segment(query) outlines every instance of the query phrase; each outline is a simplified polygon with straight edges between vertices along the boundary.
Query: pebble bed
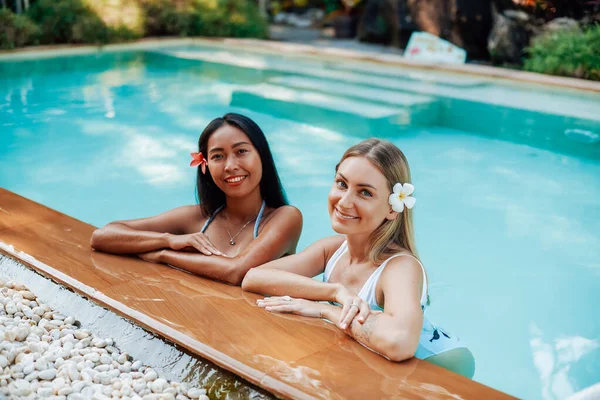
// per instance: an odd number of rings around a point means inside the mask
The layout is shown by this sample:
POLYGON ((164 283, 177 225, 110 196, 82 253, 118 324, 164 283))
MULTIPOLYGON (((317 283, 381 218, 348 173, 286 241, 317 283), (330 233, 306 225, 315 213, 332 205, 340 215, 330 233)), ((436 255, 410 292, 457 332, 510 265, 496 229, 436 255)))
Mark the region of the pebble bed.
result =
POLYGON ((14 281, 4 282, 0 280, 0 398, 17 399, 33 399, 44 398, 69 400, 140 399, 182 400, 191 399, 209 400, 205 389, 193 387, 185 383, 171 382, 159 377, 156 371, 131 358, 126 352, 121 353, 112 339, 96 337, 88 330, 82 329, 73 317, 62 315, 40 301, 26 286, 14 281))

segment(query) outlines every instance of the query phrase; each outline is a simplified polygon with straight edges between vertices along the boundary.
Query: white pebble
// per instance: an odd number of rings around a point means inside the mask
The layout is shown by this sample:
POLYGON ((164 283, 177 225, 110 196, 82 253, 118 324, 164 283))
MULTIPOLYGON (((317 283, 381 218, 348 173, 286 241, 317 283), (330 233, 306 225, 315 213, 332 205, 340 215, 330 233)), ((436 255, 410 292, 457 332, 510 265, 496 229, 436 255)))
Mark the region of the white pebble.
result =
POLYGON ((187 396, 192 399, 196 399, 201 397, 200 396, 204 395, 200 389, 196 388, 192 388, 187 391, 187 396))
POLYGON ((113 360, 112 359, 110 356, 106 355, 102 355, 101 357, 100 355, 100 360, 99 360, 101 364, 111 365, 113 360))
POLYGON ((158 378, 152 382, 152 386, 151 388, 152 392, 157 393, 161 393, 167 388, 168 384, 166 380, 161 378, 158 378))
POLYGON ((66 386, 57 391, 59 396, 67 396, 74 392, 73 388, 69 387, 70 386, 66 386))
POLYGON ((151 381, 153 381, 158 378, 158 374, 153 370, 149 370, 144 376, 144 380, 148 382, 151 381))
POLYGON ((16 340, 19 341, 23 341, 26 339, 30 332, 29 328, 25 327, 26 326, 22 326, 18 328, 16 334, 16 340))
POLYGON ((91 362, 97 363, 100 359, 100 355, 97 353, 93 352, 85 355, 84 358, 86 360, 93 361, 91 362))
POLYGON ((55 378, 57 373, 57 370, 53 368, 51 369, 44 370, 39 372, 39 379, 47 380, 51 380, 55 378))
POLYGON ((139 360, 138 360, 134 362, 133 363, 131 367, 132 370, 135 371, 140 370, 138 369, 142 366, 142 362, 139 360))
POLYGON ((17 379, 11 384, 14 385, 14 394, 18 396, 28 396, 31 392, 30 382, 27 381, 23 379, 17 379))
POLYGON ((117 361, 121 364, 124 364, 128 359, 128 355, 127 353, 123 353, 118 357, 117 361))
POLYGON ((16 313, 17 311, 17 306, 12 301, 10 302, 7 303, 9 304, 5 304, 5 309, 7 314, 12 315, 16 313))
POLYGON ((92 346, 100 348, 106 347, 106 341, 100 338, 96 338, 92 340, 92 346))
POLYGON ((24 290, 26 291, 23 291, 19 292, 22 297, 22 298, 30 300, 35 300, 36 298, 36 297, 32 292, 28 291, 24 290))
POLYGON ((26 373, 25 380, 26 380, 30 382, 38 379, 39 377, 39 372, 37 371, 32 371, 31 373, 27 374, 26 373))
POLYGON ((79 340, 81 340, 89 337, 89 335, 85 332, 81 330, 76 330, 73 336, 79 340))
POLYGON ((135 399, 188 400, 188 397, 206 400, 206 390, 194 388, 186 391, 187 385, 160 378, 152 368, 144 366, 141 360, 130 360, 129 355, 115 347, 113 339, 96 337, 88 330, 77 328, 75 317, 63 315, 41 302, 23 285, 17 282, 10 282, 4 285, 0 280, 0 399, 10 395, 19 398, 51 398, 56 400, 113 399, 135 399))
POLYGON ((37 391, 37 396, 43 398, 51 397, 53 393, 53 389, 50 387, 39 387, 37 391))

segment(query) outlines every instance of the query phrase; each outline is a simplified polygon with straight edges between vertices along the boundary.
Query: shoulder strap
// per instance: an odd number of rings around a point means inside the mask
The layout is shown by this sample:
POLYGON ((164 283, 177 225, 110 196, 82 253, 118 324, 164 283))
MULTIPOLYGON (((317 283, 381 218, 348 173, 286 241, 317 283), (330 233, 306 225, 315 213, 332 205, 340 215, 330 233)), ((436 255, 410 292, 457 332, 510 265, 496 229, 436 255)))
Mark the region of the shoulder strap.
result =
POLYGON ((254 228, 253 237, 254 238, 256 238, 258 236, 258 232, 261 220, 266 206, 266 202, 263 200, 260 210, 257 216, 254 228))
POLYGON ((210 224, 214 219, 219 212, 223 209, 225 205, 222 205, 210 216, 203 226, 200 232, 203 233, 204 233, 210 224))
POLYGON ((336 265, 339 259, 346 250, 347 248, 347 241, 344 241, 341 246, 337 249, 333 255, 329 260, 326 265, 323 277, 323 282, 328 282, 332 272, 336 265))
POLYGON ((367 283, 375 282, 372 285, 374 290, 381 274, 386 266, 390 260, 397 257, 406 256, 410 257, 416 260, 419 264, 422 270, 423 276, 423 280, 422 293, 420 302, 423 309, 427 304, 428 287, 427 276, 423 265, 418 258, 410 254, 404 253, 401 253, 393 255, 384 261, 367 281, 363 288, 367 287, 367 283))

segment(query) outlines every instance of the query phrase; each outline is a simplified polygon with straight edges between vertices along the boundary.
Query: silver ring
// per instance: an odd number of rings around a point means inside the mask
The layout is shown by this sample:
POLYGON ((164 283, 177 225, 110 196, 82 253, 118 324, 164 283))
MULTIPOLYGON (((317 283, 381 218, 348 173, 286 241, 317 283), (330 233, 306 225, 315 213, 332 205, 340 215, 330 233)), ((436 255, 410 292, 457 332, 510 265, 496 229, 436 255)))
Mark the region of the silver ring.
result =
POLYGON ((352 303, 350 307, 357 306, 355 307, 360 308, 358 304, 352 303))
POLYGON ((286 295, 287 296, 283 296, 282 299, 285 301, 291 301, 292 299, 291 297, 286 295))

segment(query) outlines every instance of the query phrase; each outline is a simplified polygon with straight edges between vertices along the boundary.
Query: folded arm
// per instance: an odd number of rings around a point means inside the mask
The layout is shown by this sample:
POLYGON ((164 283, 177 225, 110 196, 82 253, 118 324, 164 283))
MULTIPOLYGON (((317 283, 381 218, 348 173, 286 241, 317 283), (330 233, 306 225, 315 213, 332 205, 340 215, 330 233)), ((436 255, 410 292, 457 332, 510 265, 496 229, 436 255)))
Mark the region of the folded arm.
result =
POLYGON ((116 254, 137 254, 162 249, 170 248, 172 238, 177 235, 181 235, 190 232, 190 221, 198 221, 202 216, 202 212, 199 206, 183 206, 152 217, 126 221, 118 221, 112 222, 101 228, 95 230, 92 235, 90 243, 92 248, 96 250, 116 254))
POLYGON ((339 284, 325 283, 311 278, 324 271, 326 263, 330 256, 342 243, 344 237, 336 236, 320 240, 299 253, 280 259, 274 260, 250 271, 246 275, 242 283, 242 290, 273 296, 280 296, 285 295, 313 300, 335 301, 335 297, 341 286, 339 284))
MULTIPOLYGON (((316 302, 327 298, 316 296, 312 301, 305 298, 290 298, 292 291, 288 291, 288 296, 280 297, 274 297, 258 300, 258 306, 270 312, 280 312, 327 319, 369 349, 393 361, 400 361, 413 357, 417 348, 423 321, 420 303, 420 290, 422 283, 422 274, 420 265, 407 257, 402 257, 402 260, 396 259, 390 261, 379 280, 385 301, 385 312, 375 311, 358 315, 364 317, 364 322, 359 318, 347 318, 347 308, 316 302)), ((293 296, 300 297, 301 293, 297 293, 293 296)), ((311 294, 318 294, 315 289, 311 294)), ((328 294, 324 291, 322 297, 328 294)))
MULTIPOLYGON (((414 259, 407 257, 399 257, 390 261, 381 276, 379 282, 385 301, 385 312, 371 312, 363 323, 354 319, 345 332, 362 344, 373 351, 393 361, 402 361, 413 357, 418 345, 423 322, 423 317, 420 303, 423 275, 421 267, 414 259)), ((326 305, 322 312, 324 318, 339 326, 342 308, 326 305)))
POLYGON ((198 275, 236 285, 240 285, 248 271, 257 266, 278 258, 295 249, 302 227, 302 216, 295 207, 285 206, 275 210, 276 214, 266 223, 259 236, 255 239, 238 255, 234 257, 206 256, 202 254, 170 250, 161 250, 155 261, 177 267, 198 275))

